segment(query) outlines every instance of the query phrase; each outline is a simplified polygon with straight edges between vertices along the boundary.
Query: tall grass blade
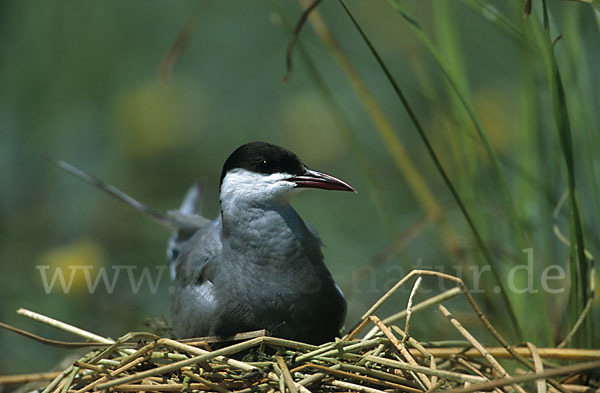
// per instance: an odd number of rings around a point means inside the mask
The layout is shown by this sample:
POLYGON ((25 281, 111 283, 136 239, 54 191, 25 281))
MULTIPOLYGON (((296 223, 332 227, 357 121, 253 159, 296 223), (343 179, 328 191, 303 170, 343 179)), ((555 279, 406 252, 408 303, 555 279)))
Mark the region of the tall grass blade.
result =
POLYGON ((408 14, 402 5, 399 0, 389 0, 389 2, 403 18, 407 21, 409 26, 417 36, 424 44, 434 58, 441 70, 444 76, 466 111, 471 121, 483 143, 486 150, 492 161, 494 174, 500 186, 506 207, 510 217, 513 230, 518 234, 519 239, 519 243, 523 246, 525 242, 525 236, 522 230, 515 210, 513 201, 504 175, 500 166, 500 162, 497 154, 489 139, 485 130, 465 92, 461 88, 457 76, 455 76, 435 46, 414 18, 408 14))
POLYGON ((462 0, 462 3, 468 6, 480 14, 486 15, 490 15, 490 18, 485 18, 493 23, 497 28, 505 33, 514 40, 519 45, 524 45, 528 47, 534 47, 534 44, 530 41, 528 37, 523 34, 518 27, 513 24, 506 16, 498 12, 496 8, 492 6, 488 3, 481 0, 462 0))
MULTIPOLYGON (((374 175, 375 171, 373 170, 365 153, 353 132, 352 127, 336 101, 334 96, 312 60, 304 48, 301 42, 296 42, 296 49, 304 65, 304 67, 330 113, 338 131, 355 159, 360 171, 368 186, 367 191, 371 201, 377 210, 382 221, 391 235, 396 234, 396 226, 391 214, 387 208, 383 197, 384 193, 383 189, 374 175)), ((293 33, 294 28, 284 12, 279 5, 274 1, 270 1, 271 5, 275 10, 290 33, 293 33)))
MULTIPOLYGON (((566 95, 554 50, 555 43, 550 34, 550 21, 546 0, 542 0, 543 32, 540 27, 537 18, 531 18, 533 27, 537 35, 544 59, 544 63, 552 97, 554 118, 566 168, 569 194, 570 217, 570 229, 571 237, 575 236, 575 241, 571 241, 570 265, 572 281, 571 296, 571 313, 570 318, 571 326, 576 323, 578 316, 583 312, 586 302, 589 297, 589 272, 591 268, 585 257, 585 251, 583 229, 577 195, 575 172, 575 164, 571 131, 571 126, 568 112, 566 95)), ((581 345, 590 344, 589 335, 589 329, 580 329, 575 339, 581 345)))
MULTIPOLYGON (((517 214, 514 202, 508 186, 506 178, 501 167, 500 159, 488 136, 486 131, 475 110, 469 98, 468 90, 464 88, 466 78, 450 64, 460 63, 457 59, 450 61, 446 60, 416 20, 406 9, 399 0, 388 0, 394 9, 403 17, 407 24, 428 50, 440 68, 445 78, 475 129, 492 163, 492 171, 499 185, 511 227, 516 236, 516 242, 520 249, 526 249, 531 241, 522 228, 521 221, 517 214)), ((537 308, 544 311, 544 326, 546 341, 550 342, 551 336, 548 316, 541 296, 536 296, 535 301, 539 303, 537 308)), ((450 40, 450 34, 446 34, 446 40, 450 40)), ((457 56, 454 48, 452 56, 457 56)), ((535 281, 536 288, 539 283, 535 281)))
MULTIPOLYGON (((331 50, 334 57, 348 78, 359 97, 381 139, 390 153, 396 166, 403 174, 412 192, 430 217, 441 218, 440 225, 442 238, 450 259, 456 261, 455 246, 457 237, 452 229, 443 218, 443 210, 429 187, 420 174, 402 142, 395 132, 391 123, 379 105, 364 81, 341 49, 337 41, 323 20, 317 8, 311 12, 309 20, 315 32, 320 38, 331 50)), ((298 0, 305 8, 310 4, 310 0, 298 0)))
POLYGON ((383 60, 370 41, 344 0, 338 0, 369 49, 387 78, 408 114, 424 144, 438 171, 451 192, 472 231, 476 241, 482 253, 494 276, 499 289, 503 301, 508 311, 513 326, 519 339, 521 339, 522 335, 520 325, 507 294, 503 281, 500 276, 490 251, 483 239, 462 199, 457 191, 438 158, 427 136, 410 104, 383 60))

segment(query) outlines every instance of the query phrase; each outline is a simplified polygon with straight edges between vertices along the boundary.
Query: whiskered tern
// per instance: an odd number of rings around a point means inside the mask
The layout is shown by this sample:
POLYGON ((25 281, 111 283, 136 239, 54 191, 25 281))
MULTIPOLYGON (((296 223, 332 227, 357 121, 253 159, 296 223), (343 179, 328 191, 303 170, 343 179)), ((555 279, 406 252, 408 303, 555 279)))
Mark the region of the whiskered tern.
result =
POLYGON ((278 337, 314 344, 320 344, 334 339, 339 334, 345 319, 346 301, 324 263, 320 239, 289 204, 291 197, 299 191, 310 188, 356 192, 350 185, 330 175, 310 169, 293 153, 281 147, 263 142, 254 142, 240 146, 226 160, 222 170, 220 182, 220 215, 212 221, 201 216, 202 191, 197 184, 189 190, 179 210, 170 212, 165 216, 145 206, 111 186, 96 179, 63 162, 57 163, 60 167, 106 191, 142 211, 173 230, 173 235, 169 241, 167 256, 173 282, 171 306, 172 323, 176 335, 181 338, 207 336, 229 337, 242 332, 263 329, 278 337))

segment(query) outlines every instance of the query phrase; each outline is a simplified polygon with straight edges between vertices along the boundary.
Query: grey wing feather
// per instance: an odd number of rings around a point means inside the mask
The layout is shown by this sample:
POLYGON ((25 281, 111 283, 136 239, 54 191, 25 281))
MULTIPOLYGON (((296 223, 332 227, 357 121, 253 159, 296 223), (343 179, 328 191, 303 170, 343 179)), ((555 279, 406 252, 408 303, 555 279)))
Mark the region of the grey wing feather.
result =
POLYGON ((145 205, 113 186, 75 167, 64 161, 55 161, 47 159, 53 164, 84 182, 102 191, 136 209, 162 225, 175 231, 182 231, 193 232, 210 222, 199 214, 202 206, 202 188, 200 183, 196 183, 187 193, 182 205, 179 210, 169 212, 168 215, 164 215, 145 205))
POLYGON ((84 182, 104 192, 136 209, 162 225, 172 229, 177 227, 175 220, 163 215, 141 203, 115 187, 63 161, 55 161, 48 159, 54 165, 84 182))
POLYGON ((214 278, 220 265, 219 260, 221 253, 221 242, 219 234, 220 219, 216 219, 200 229, 190 238, 179 244, 178 257, 171 262, 171 270, 174 275, 174 291, 171 302, 171 309, 173 325, 177 337, 196 337, 209 335, 216 307, 216 294, 213 286, 214 278))

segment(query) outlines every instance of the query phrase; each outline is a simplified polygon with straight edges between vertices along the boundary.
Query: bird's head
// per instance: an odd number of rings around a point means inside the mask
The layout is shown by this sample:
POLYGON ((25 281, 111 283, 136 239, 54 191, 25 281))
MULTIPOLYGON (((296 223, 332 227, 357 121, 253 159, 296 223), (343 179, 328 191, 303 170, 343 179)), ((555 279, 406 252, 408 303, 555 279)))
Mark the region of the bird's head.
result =
POLYGON ((221 176, 220 193, 221 204, 234 203, 262 204, 277 203, 287 203, 293 194, 304 189, 313 188, 356 192, 354 188, 342 181, 330 175, 309 169, 294 153, 278 146, 263 142, 252 142, 239 147, 229 156, 224 165, 221 176))

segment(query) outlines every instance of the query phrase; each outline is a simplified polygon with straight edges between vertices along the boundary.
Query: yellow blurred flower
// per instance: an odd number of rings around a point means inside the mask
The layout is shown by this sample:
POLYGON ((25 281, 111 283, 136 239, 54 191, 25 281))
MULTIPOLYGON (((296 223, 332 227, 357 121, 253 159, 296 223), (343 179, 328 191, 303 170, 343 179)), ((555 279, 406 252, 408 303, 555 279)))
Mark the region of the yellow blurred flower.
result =
MULTIPOLYGON (((158 153, 184 145, 189 142, 188 128, 189 118, 193 112, 195 118, 204 118, 199 112, 205 111, 205 106, 192 103, 187 91, 175 85, 167 85, 156 80, 151 80, 137 87, 125 91, 117 98, 114 113, 113 137, 117 146, 126 150, 127 155, 142 157, 150 157, 158 153)), ((195 123, 194 132, 203 129, 195 123)))
POLYGON ((55 292, 62 292, 66 293, 87 291, 88 286, 86 276, 84 270, 88 269, 88 275, 94 277, 99 268, 106 264, 106 254, 104 249, 98 244, 89 240, 81 240, 76 242, 49 250, 40 256, 37 268, 42 276, 43 285, 55 292))

